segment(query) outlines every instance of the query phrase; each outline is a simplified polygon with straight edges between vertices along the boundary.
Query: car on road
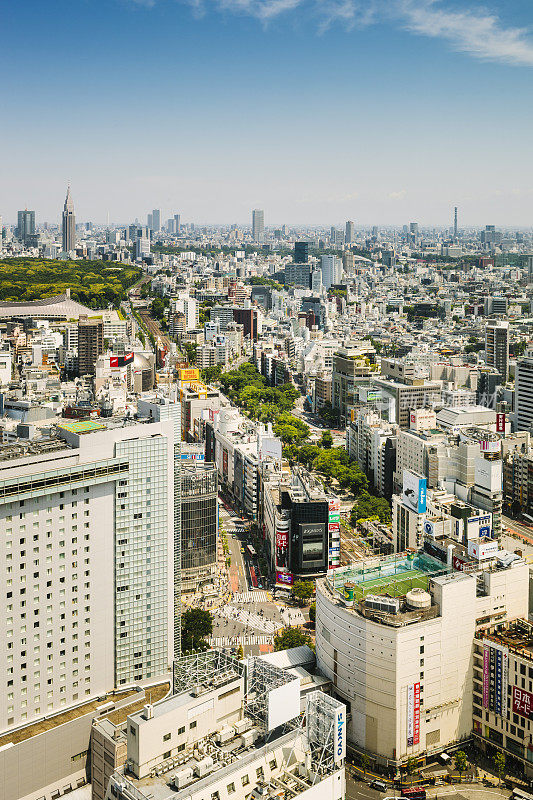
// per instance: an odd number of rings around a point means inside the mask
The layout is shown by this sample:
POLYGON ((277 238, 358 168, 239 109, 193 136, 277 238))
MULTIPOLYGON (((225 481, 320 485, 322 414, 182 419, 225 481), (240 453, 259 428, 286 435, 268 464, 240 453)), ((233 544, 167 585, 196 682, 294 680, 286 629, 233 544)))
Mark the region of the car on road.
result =
POLYGON ((377 779, 375 779, 370 782, 369 786, 374 789, 381 792, 386 792, 387 788, 386 784, 382 781, 377 779))

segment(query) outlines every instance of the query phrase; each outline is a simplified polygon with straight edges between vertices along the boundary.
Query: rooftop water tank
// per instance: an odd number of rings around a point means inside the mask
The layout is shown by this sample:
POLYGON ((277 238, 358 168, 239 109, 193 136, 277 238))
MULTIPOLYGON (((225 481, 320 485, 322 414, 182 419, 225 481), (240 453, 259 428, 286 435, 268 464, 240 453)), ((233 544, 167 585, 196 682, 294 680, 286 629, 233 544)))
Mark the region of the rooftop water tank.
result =
POLYGON ((407 593, 406 598, 407 605, 412 609, 422 609, 431 607, 431 595, 423 589, 419 588, 413 588, 407 593))

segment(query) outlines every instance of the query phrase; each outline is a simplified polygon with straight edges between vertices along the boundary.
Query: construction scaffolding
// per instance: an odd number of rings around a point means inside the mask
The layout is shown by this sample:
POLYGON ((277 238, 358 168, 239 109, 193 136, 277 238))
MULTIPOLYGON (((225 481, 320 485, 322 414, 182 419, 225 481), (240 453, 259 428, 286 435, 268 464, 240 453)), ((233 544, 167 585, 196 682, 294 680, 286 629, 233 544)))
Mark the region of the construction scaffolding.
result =
POLYGON ((239 677, 245 677, 246 667, 244 663, 221 650, 205 650, 207 651, 181 656, 173 662, 173 694, 179 694, 202 686, 208 688, 239 677))
POLYGON ((311 754, 312 771, 319 777, 328 774, 343 763, 345 757, 346 725, 346 708, 344 704, 334 698, 319 691, 313 691, 306 696, 306 732, 311 754))

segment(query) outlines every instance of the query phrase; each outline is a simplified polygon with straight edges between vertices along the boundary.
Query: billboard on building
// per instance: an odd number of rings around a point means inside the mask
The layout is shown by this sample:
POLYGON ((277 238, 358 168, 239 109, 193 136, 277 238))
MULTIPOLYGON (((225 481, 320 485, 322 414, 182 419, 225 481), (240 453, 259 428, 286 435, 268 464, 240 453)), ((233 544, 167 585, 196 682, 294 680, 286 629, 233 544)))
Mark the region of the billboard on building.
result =
POLYGON ((464 571, 465 566, 470 562, 456 555, 452 555, 452 565, 454 570, 459 571, 464 571))
POLYGON ((280 461, 282 457, 282 441, 276 437, 265 437, 260 438, 260 450, 259 454, 261 462, 269 458, 280 461))
POLYGON ((501 716, 508 717, 507 701, 509 652, 507 647, 501 645, 488 640, 484 640, 483 669, 483 706, 501 716))
POLYGON ((279 687, 269 690, 267 698, 267 730, 271 731, 283 724, 298 717, 300 713, 300 678, 296 679, 279 687))
POLYGON ((200 377, 200 369, 188 368, 190 369, 182 369, 178 370, 178 380, 188 382, 191 381, 199 381, 200 377))
POLYGON ((112 368, 123 367, 133 362, 134 358, 134 352, 129 352, 119 356, 110 356, 110 367, 112 368))
POLYGON ((420 741, 420 681, 407 686, 407 747, 418 745, 420 741))
POLYGON ((480 450, 485 453, 489 453, 494 454, 499 453, 501 448, 501 444, 500 440, 480 440, 479 444, 480 446, 480 450))
POLYGON ((425 513, 427 502, 427 482, 426 478, 404 468, 403 475, 403 483, 402 500, 403 504, 417 513, 425 513))
POLYGON ((288 568, 288 556, 289 534, 288 530, 284 531, 276 530, 276 567, 279 569, 284 569, 288 568))
POLYGON ((512 707, 513 712, 521 716, 529 719, 533 719, 533 694, 530 692, 520 688, 517 686, 513 686, 512 707))
POLYGON ((227 479, 228 473, 228 453, 227 449, 223 449, 223 474, 226 479, 227 479))
POLYGON ((328 533, 329 541, 328 566, 331 567, 338 566, 340 561, 340 499, 337 497, 331 497, 328 501, 328 533))
POLYGON ((505 433, 505 429, 506 417, 505 413, 497 413, 496 416, 496 432, 501 433, 505 433))
POLYGON ((498 544, 497 540, 485 539, 481 539, 479 540, 472 540, 468 542, 468 554, 480 561, 489 559, 494 557, 498 551, 498 544))
POLYGON ((276 583, 284 585, 292 585, 294 581, 294 578, 291 572, 279 572, 279 570, 276 574, 276 583))
POLYGON ((333 727, 335 738, 334 762, 338 765, 343 763, 346 756, 346 707, 343 705, 334 710, 334 720, 333 727))

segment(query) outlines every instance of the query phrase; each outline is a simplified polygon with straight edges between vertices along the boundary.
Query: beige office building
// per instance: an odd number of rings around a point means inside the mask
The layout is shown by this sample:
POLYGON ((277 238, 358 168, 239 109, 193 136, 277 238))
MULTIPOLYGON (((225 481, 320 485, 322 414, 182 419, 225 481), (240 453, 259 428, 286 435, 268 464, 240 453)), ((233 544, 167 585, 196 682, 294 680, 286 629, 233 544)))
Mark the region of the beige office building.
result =
POLYGON ((317 582, 316 652, 318 668, 333 682, 335 695, 347 704, 349 715, 347 734, 349 745, 383 765, 395 768, 409 757, 437 753, 472 735, 472 713, 473 642, 477 631, 498 622, 528 615, 528 565, 516 556, 506 568, 479 565, 472 573, 459 572, 420 550, 417 554, 390 556, 330 572, 327 577, 317 582))

